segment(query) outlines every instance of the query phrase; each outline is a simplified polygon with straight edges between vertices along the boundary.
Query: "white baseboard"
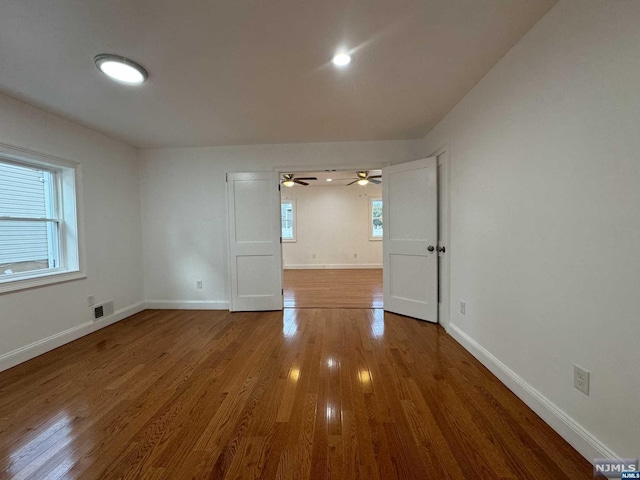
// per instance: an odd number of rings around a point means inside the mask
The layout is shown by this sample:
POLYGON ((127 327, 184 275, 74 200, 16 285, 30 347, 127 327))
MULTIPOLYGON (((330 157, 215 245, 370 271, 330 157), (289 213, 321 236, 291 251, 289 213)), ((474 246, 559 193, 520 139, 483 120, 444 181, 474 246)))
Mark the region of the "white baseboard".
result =
POLYGON ((229 301, 179 301, 157 300, 147 300, 145 304, 147 309, 173 309, 196 310, 229 310, 229 301))
POLYGON ((144 310, 146 305, 143 301, 138 303, 118 310, 111 315, 100 319, 96 321, 90 321, 71 328, 2 355, 0 355, 0 371, 4 371, 17 365, 63 345, 121 320, 144 310))
POLYGON ((382 264, 293 264, 291 265, 284 265, 283 269, 382 269, 382 264))
POLYGON ((591 463, 596 458, 607 458, 612 459, 621 458, 592 434, 509 368, 455 325, 450 323, 448 333, 488 369, 518 397, 547 423, 573 447, 591 463))

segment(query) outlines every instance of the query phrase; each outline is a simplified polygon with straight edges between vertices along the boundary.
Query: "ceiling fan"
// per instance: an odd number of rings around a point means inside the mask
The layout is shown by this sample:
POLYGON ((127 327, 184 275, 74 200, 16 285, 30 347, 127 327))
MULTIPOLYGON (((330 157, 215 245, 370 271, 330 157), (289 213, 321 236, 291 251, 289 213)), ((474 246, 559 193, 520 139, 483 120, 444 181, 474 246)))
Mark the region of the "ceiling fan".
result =
POLYGON ((295 184, 299 184, 305 186, 310 185, 304 180, 317 180, 317 177, 300 177, 296 178, 294 173, 290 173, 286 174, 282 174, 282 178, 281 183, 287 187, 291 187, 295 184))
POLYGON ((368 171, 359 171, 356 178, 351 182, 347 184, 347 186, 356 183, 360 185, 365 185, 369 183, 381 184, 381 180, 379 180, 383 175, 376 175, 370 176, 368 171))

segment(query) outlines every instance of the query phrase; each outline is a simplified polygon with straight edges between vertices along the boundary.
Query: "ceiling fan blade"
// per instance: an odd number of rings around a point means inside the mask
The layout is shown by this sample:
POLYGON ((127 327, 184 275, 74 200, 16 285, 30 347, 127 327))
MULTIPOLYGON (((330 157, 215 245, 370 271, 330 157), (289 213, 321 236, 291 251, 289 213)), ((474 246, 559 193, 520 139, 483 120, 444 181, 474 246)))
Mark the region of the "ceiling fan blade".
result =
POLYGON ((298 180, 317 180, 317 177, 294 177, 298 180))
POLYGON ((382 177, 382 175, 375 175, 367 177, 369 179, 383 178, 382 177))
POLYGON ((372 177, 369 177, 370 184, 371 183, 376 184, 380 184, 382 183, 381 180, 372 179, 372 177))
POLYGON ((347 186, 351 185, 357 182, 359 180, 355 180, 351 182, 346 185, 347 186))
POLYGON ((309 183, 301 181, 299 181, 301 180, 296 178, 296 179, 292 180, 296 183, 301 185, 308 186, 309 184, 309 183))

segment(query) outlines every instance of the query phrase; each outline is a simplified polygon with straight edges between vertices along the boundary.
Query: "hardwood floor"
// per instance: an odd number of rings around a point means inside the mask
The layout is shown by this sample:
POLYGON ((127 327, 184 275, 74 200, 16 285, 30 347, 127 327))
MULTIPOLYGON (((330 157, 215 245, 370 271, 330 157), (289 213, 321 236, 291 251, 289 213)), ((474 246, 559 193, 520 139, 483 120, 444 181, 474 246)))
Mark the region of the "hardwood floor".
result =
POLYGON ((235 313, 216 311, 145 311, 0 374, 0 479, 109 479, 124 478, 147 479, 417 479, 591 479, 591 466, 438 326, 372 309, 288 309, 283 312, 235 313))
POLYGON ((292 269, 284 271, 284 306, 300 308, 383 308, 382 269, 292 269))

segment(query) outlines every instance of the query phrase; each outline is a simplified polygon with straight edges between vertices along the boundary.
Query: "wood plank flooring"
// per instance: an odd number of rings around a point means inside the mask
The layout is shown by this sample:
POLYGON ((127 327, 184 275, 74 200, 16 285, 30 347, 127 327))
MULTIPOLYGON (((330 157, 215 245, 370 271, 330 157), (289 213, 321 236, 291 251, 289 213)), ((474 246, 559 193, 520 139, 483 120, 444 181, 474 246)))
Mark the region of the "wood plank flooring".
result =
POLYGON ((292 269, 284 271, 284 306, 300 308, 383 308, 382 269, 292 269))
POLYGON ((0 374, 0 478, 5 479, 309 479, 591 479, 591 466, 438 326, 372 309, 288 309, 283 312, 235 313, 216 311, 145 311, 0 374))

